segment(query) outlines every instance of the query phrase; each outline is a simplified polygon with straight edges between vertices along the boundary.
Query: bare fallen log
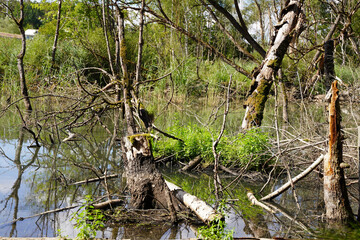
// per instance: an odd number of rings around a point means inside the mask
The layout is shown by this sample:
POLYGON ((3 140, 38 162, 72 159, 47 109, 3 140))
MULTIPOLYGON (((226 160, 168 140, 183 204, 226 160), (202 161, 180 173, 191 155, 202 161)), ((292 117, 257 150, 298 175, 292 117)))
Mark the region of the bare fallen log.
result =
POLYGON ((106 209, 108 208, 117 206, 125 202, 124 201, 123 199, 110 199, 112 200, 108 200, 104 202, 93 204, 91 205, 96 209, 106 209))
POLYGON ((222 165, 219 165, 219 168, 224 171, 232 175, 237 176, 240 174, 222 165))
POLYGON ((252 204, 260 207, 271 213, 275 213, 272 209, 263 203, 262 203, 256 199, 256 198, 252 192, 248 192, 247 195, 248 198, 252 204))
POLYGON ((279 195, 285 191, 293 184, 300 180, 306 176, 321 163, 324 158, 324 155, 322 155, 304 171, 295 177, 293 178, 281 187, 279 188, 275 191, 271 193, 260 199, 261 200, 263 201, 271 199, 279 195))
POLYGON ((185 166, 178 171, 185 171, 183 172, 189 171, 196 167, 202 160, 201 156, 198 156, 196 157, 188 163, 189 164, 185 166))
POLYGON ((205 202, 194 196, 186 192, 182 189, 176 185, 170 182, 166 181, 165 181, 169 189, 173 192, 177 199, 194 212, 204 223, 209 224, 217 220, 221 220, 225 217, 223 216, 205 202))

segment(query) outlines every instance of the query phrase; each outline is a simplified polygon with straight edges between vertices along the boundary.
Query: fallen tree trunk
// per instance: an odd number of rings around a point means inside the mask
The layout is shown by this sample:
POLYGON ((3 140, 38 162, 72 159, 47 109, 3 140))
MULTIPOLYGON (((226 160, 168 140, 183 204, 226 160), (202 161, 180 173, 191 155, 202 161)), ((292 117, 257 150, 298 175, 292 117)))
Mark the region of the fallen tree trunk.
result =
POLYGON ((198 156, 196 157, 188 163, 189 164, 185 166, 178 171, 189 171, 196 167, 202 160, 201 156, 198 156))
POLYGON ((263 203, 262 203, 256 199, 256 198, 252 192, 248 192, 247 195, 248 198, 252 204, 260 207, 271 213, 275 213, 274 211, 263 203))
POLYGON ((182 189, 176 185, 172 183, 165 180, 165 182, 170 190, 180 202, 190 209, 198 216, 200 220, 207 224, 211 224, 212 222, 223 219, 224 217, 205 202, 194 196, 186 192, 182 189))
POLYGON ((293 178, 281 187, 279 188, 275 191, 271 193, 260 199, 261 200, 263 201, 271 199, 279 195, 285 191, 293 184, 305 177, 314 169, 321 163, 324 158, 324 155, 322 155, 313 163, 304 171, 295 177, 293 178))

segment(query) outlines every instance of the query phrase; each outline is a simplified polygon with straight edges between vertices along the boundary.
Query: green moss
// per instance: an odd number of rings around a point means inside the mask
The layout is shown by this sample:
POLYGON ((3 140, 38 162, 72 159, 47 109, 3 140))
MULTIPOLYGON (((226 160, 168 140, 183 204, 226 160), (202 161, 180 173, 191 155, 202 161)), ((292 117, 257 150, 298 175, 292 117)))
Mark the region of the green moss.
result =
POLYGON ((127 137, 131 143, 132 144, 134 144, 135 140, 135 138, 140 137, 142 136, 146 138, 148 142, 149 143, 152 138, 152 136, 148 133, 143 133, 139 134, 135 134, 127 137))
POLYGON ((272 83, 272 80, 261 79, 259 84, 257 87, 257 92, 251 95, 246 102, 246 105, 250 107, 250 109, 247 117, 248 123, 252 125, 253 126, 260 126, 263 117, 263 113, 267 99, 272 83))
POLYGON ((267 66, 271 68, 279 68, 281 65, 281 59, 277 58, 273 59, 272 59, 268 61, 267 66))

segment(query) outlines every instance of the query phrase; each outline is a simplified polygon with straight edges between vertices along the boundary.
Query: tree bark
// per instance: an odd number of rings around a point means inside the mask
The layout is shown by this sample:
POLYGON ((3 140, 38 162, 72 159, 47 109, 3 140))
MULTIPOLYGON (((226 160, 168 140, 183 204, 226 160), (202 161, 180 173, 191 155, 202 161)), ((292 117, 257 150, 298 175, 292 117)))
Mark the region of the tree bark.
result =
POLYGON ((123 13, 121 9, 117 9, 118 32, 119 44, 119 61, 121 65, 123 75, 122 78, 122 86, 125 122, 125 131, 126 137, 123 138, 122 146, 126 180, 131 197, 130 204, 133 208, 140 209, 168 208, 173 222, 176 222, 176 212, 180 207, 168 188, 161 174, 156 168, 151 148, 150 134, 142 133, 137 133, 138 129, 135 124, 134 113, 135 108, 132 105, 133 99, 136 98, 135 93, 132 92, 134 84, 128 72, 126 53, 124 18, 123 13))
POLYGON ((61 19, 61 14, 62 0, 59 0, 58 6, 57 21, 56 30, 54 38, 54 42, 52 50, 52 57, 51 64, 52 64, 51 68, 54 69, 55 65, 55 58, 57 47, 58 40, 59 34, 60 25, 61 19))
POLYGON ((294 36, 298 36, 303 29, 303 14, 301 9, 302 5, 302 1, 298 1, 289 1, 288 3, 282 11, 282 18, 280 23, 275 28, 277 32, 265 59, 259 71, 254 73, 254 76, 249 95, 244 105, 246 109, 245 115, 242 124, 242 129, 247 129, 256 126, 260 126, 263 118, 263 113, 270 89, 273 82, 273 77, 281 66, 282 60, 287 50, 290 43, 294 36))
POLYGON ((328 40, 330 41, 325 42, 324 47, 325 51, 324 56, 324 66, 325 80, 324 84, 327 92, 329 91, 332 83, 335 78, 334 63, 334 59, 333 55, 334 49, 334 41, 332 40, 328 40))
POLYGON ((343 137, 341 131, 340 120, 341 122, 339 99, 337 85, 337 81, 332 82, 332 93, 331 102, 329 108, 329 149, 324 161, 324 198, 326 213, 326 217, 330 227, 340 226, 354 222, 353 214, 350 205, 348 197, 344 175, 344 170, 339 166, 343 162, 342 155, 343 155, 342 148, 342 141, 343 137))
POLYGON ((20 31, 22 37, 22 41, 21 50, 17 57, 17 65, 19 73, 20 81, 20 85, 22 96, 24 97, 24 101, 27 114, 25 115, 28 116, 32 112, 32 108, 28 92, 25 75, 24 66, 23 60, 26 52, 26 42, 25 31, 23 26, 24 18, 24 4, 23 0, 20 0, 20 17, 17 21, 14 17, 14 19, 20 31))
MULTIPOLYGON (((238 21, 224 8, 220 5, 218 3, 216 0, 207 0, 211 5, 226 17, 235 28, 249 43, 264 59, 266 55, 266 51, 260 46, 258 42, 257 43, 249 33, 245 26, 240 25, 238 21)), ((241 15, 238 14, 241 22, 241 15)))

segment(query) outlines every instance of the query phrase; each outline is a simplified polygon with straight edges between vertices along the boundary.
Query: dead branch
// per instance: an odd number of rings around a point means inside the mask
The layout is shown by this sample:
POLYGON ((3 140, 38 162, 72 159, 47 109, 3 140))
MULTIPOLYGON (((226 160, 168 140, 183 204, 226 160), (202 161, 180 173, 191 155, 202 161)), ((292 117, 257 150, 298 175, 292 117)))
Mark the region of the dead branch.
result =
POLYGON ((271 199, 277 196, 288 189, 293 184, 305 177, 314 169, 321 163, 324 158, 324 155, 322 155, 313 163, 305 170, 301 173, 295 177, 293 178, 281 187, 275 191, 269 194, 262 198, 260 199, 263 201, 271 199))

